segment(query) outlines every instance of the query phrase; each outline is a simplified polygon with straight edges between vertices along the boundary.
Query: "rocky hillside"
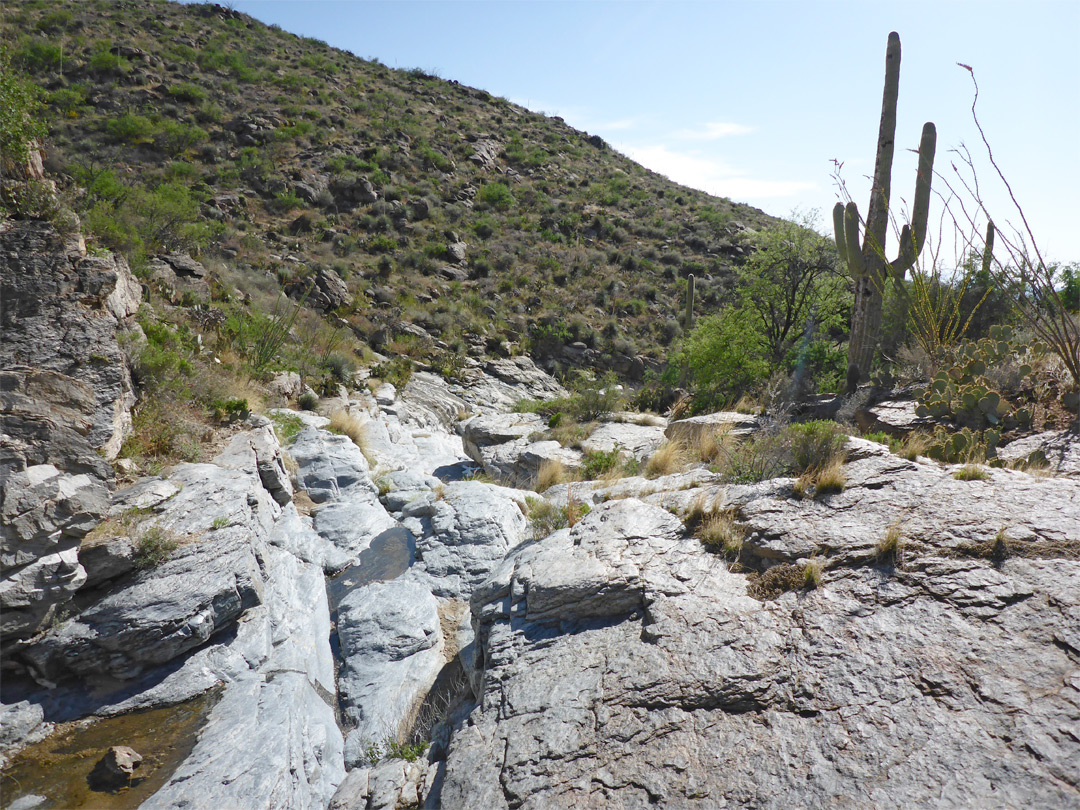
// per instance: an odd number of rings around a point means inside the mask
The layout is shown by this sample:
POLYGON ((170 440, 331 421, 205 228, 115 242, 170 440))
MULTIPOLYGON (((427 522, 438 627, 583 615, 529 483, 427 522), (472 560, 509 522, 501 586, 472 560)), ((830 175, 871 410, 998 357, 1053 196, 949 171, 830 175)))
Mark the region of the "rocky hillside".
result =
POLYGON ((122 252, 142 280, 154 279, 151 256, 188 251, 208 269, 210 288, 184 289, 158 278, 158 286, 184 306, 209 303, 231 315, 237 289, 269 311, 267 296, 282 288, 300 298, 316 282, 305 303, 374 349, 453 365, 466 355, 531 353, 540 360, 615 370, 636 380, 661 363, 666 348, 678 334, 687 274, 697 275, 699 307, 712 308, 730 295, 732 269, 750 251, 754 233, 775 223, 758 210, 673 184, 614 152, 602 139, 474 88, 418 71, 395 70, 263 24, 220 5, 98 1, 92 2, 26 2, 7 10, 0 26, 14 66, 45 90, 48 114, 47 168, 60 177, 95 244, 122 252))

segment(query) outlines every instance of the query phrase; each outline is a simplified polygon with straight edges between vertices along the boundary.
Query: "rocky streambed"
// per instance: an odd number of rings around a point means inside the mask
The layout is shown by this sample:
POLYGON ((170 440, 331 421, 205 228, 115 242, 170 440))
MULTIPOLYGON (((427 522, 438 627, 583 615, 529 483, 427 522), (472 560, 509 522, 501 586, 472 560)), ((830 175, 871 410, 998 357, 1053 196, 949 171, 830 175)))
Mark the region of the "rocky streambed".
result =
MULTIPOLYGON (((92 583, 130 563, 131 538, 155 526, 181 541, 160 566, 111 574, 78 614, 16 646, 9 657, 36 680, 6 678, 3 711, 8 745, 29 741, 58 721, 172 706, 183 713, 191 700, 213 693, 190 750, 142 806, 332 807, 787 806, 1078 806, 1080 765, 1080 479, 993 469, 986 480, 962 481, 941 464, 900 459, 873 442, 850 440, 844 491, 820 498, 795 498, 791 478, 731 487, 705 469, 666 477, 560 485, 544 494, 554 504, 580 498, 594 508, 571 528, 536 537, 526 518, 532 493, 460 477, 471 467, 544 452, 506 426, 522 418, 494 411, 459 420, 474 407, 438 378, 421 374, 401 395, 388 389, 339 403, 365 424, 363 446, 325 429, 328 419, 300 412, 305 426, 283 452, 266 420, 257 418, 212 463, 183 465, 114 494, 107 519, 81 546, 92 583), (703 504, 736 516, 746 536, 740 565, 708 551, 677 517, 703 504), (810 563, 822 569, 818 588, 789 583, 764 594, 753 586, 768 572, 810 563), (422 721, 432 744, 412 761, 397 756, 438 680, 442 694, 422 721), (904 538, 899 559, 880 560, 880 542, 895 525, 904 538), (298 512, 294 486, 313 504, 298 512), (988 551, 1001 536, 1007 551, 996 556, 988 551)), ((490 375, 483 384, 507 394, 528 395, 527 377, 510 383, 490 375)), ((31 804, 5 787, 13 807, 59 806, 54 799, 31 804)))
MULTIPOLYGON (((307 413, 270 414, 302 424, 284 448, 268 417, 253 417, 210 462, 181 464, 117 490, 104 456, 123 432, 131 380, 102 370, 132 309, 130 277, 122 263, 93 259, 35 225, 0 231, 4 292, 15 291, 15 325, 39 329, 44 360, 27 337, 4 342, 3 543, 0 553, 0 743, 4 807, 282 808, 741 807, 1080 807, 1080 493, 1075 436, 1044 436, 1056 476, 996 468, 962 481, 953 467, 898 458, 881 445, 855 438, 847 442, 843 489, 811 498, 789 477, 735 487, 703 467, 669 476, 560 484, 539 495, 488 481, 526 482, 546 461, 581 467, 582 454, 541 438, 537 416, 507 413, 515 399, 557 396, 560 387, 525 359, 489 361, 460 386, 421 372, 402 391, 348 392, 325 408, 351 414, 355 439, 328 431, 328 419, 307 413), (111 745, 141 746, 142 762, 120 789, 94 790, 89 774, 111 745), (696 513, 723 515, 743 542, 727 556, 708 550, 681 518, 696 513), (555 532, 530 522, 531 498, 557 507, 588 503, 589 513, 555 532), (34 275, 59 282, 50 297, 32 295, 34 275), (76 323, 67 341, 49 326, 55 316, 76 323), (408 745, 417 733, 431 744, 423 751, 408 745)), ((726 413, 680 423, 612 418, 595 427, 582 446, 646 461, 669 436, 687 438, 718 425, 752 435, 757 420, 726 413)))

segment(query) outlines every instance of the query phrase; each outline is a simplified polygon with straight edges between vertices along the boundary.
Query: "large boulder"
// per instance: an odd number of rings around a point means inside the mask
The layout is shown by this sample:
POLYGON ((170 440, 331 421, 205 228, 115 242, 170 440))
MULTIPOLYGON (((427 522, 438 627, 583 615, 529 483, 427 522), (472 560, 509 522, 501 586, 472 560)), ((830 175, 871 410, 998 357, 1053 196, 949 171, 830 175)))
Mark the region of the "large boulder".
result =
POLYGON ((95 464, 88 456, 99 451, 107 459, 115 458, 131 426, 130 409, 135 400, 126 358, 118 343, 118 332, 138 308, 142 290, 123 259, 112 255, 88 256, 80 240, 64 239, 48 221, 9 221, 0 226, 0 296, 4 301, 0 347, 0 366, 6 373, 0 384, 0 402, 5 414, 5 437, 0 445, 0 461, 6 471, 38 463, 58 463, 61 469, 99 474, 100 460, 95 464), (79 469, 65 465, 72 455, 79 469))
POLYGON ((1075 651, 1080 648, 1080 567, 1072 482, 1043 484, 1018 472, 988 483, 956 481, 947 468, 910 469, 878 455, 849 464, 852 500, 795 501, 766 486, 732 488, 751 532, 770 537, 775 559, 805 559, 813 550, 806 541, 814 534, 823 577, 817 590, 803 590, 804 577, 769 592, 685 535, 679 521, 664 510, 629 498, 602 504, 573 527, 513 552, 472 595, 483 690, 467 721, 454 726, 442 784, 427 800, 444 808, 582 806, 758 807, 819 806, 1071 806, 1078 792, 1080 741, 1070 731, 1080 710, 1075 651), (901 567, 836 549, 861 514, 888 511, 913 529, 901 567), (988 506, 1012 515, 1012 525, 1032 528, 1011 538, 1005 560, 961 549, 960 536, 991 540, 998 527, 984 518, 988 506), (786 533, 808 517, 813 523, 785 543, 786 533))
POLYGON ((31 641, 14 655, 38 677, 52 682, 69 675, 86 676, 105 675, 122 680, 133 678, 148 668, 166 663, 204 643, 215 633, 235 623, 249 609, 261 603, 264 578, 253 540, 267 537, 280 508, 253 472, 208 464, 184 464, 173 469, 169 480, 179 488, 174 496, 159 505, 130 529, 136 547, 142 551, 143 568, 132 578, 118 585, 81 613, 31 641))
POLYGON ((507 553, 525 539, 527 524, 524 514, 526 493, 480 482, 464 481, 446 484, 438 495, 424 508, 429 516, 430 530, 417 540, 418 567, 409 574, 419 579, 437 596, 448 599, 468 599, 474 588, 486 579, 507 553))
POLYGON ((400 579, 389 583, 372 583, 351 591, 338 606, 337 631, 343 662, 339 683, 339 694, 345 720, 350 729, 346 738, 346 764, 351 767, 365 761, 368 748, 381 748, 388 739, 395 740, 404 731, 445 663, 438 603, 428 590, 416 582, 400 579))

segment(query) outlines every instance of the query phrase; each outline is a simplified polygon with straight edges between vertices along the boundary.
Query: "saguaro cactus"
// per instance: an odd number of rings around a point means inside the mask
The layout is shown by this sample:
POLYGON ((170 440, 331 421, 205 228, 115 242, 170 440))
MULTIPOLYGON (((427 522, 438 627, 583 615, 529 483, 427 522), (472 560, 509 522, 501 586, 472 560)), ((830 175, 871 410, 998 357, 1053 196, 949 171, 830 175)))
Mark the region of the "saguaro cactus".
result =
POLYGON ((691 272, 687 279, 688 282, 686 300, 685 319, 685 330, 690 331, 693 327, 695 288, 695 276, 691 272))
POLYGON ((864 235, 860 246, 859 233, 860 217, 856 203, 837 203, 832 212, 837 248, 855 283, 855 295, 848 357, 850 378, 866 379, 880 339, 884 282, 888 275, 900 281, 917 259, 925 241, 937 130, 931 121, 924 124, 919 150, 919 162, 911 225, 903 225, 898 255, 892 262, 886 259, 884 251, 888 222, 901 51, 899 35, 894 31, 889 35, 886 56, 886 73, 874 176, 864 235))

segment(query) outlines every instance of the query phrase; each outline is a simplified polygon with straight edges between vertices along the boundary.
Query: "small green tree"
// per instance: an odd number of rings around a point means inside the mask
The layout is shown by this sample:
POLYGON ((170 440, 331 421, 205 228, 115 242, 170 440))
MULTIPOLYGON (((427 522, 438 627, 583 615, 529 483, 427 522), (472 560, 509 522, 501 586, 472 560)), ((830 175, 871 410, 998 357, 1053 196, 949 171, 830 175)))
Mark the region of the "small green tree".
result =
POLYGON ((779 368, 791 354, 797 344, 840 325, 844 284, 837 271, 837 252, 832 242, 815 231, 816 211, 803 214, 795 212, 790 221, 783 221, 779 227, 765 232, 758 238, 757 249, 745 265, 737 271, 742 306, 755 322, 753 338, 760 344, 762 354, 773 368, 779 368))
POLYGON ((11 166, 27 162, 32 143, 44 137, 46 130, 40 111, 43 104, 40 90, 12 66, 10 53, 6 47, 0 47, 0 159, 7 174, 11 166))
POLYGON ((753 315, 744 308, 728 306, 716 314, 701 318, 693 330, 688 334, 665 374, 665 383, 676 384, 684 368, 693 384, 695 396, 694 409, 700 411, 721 407, 735 401, 742 393, 759 385, 768 377, 770 366, 761 349, 761 344, 753 338, 757 328, 753 315))

